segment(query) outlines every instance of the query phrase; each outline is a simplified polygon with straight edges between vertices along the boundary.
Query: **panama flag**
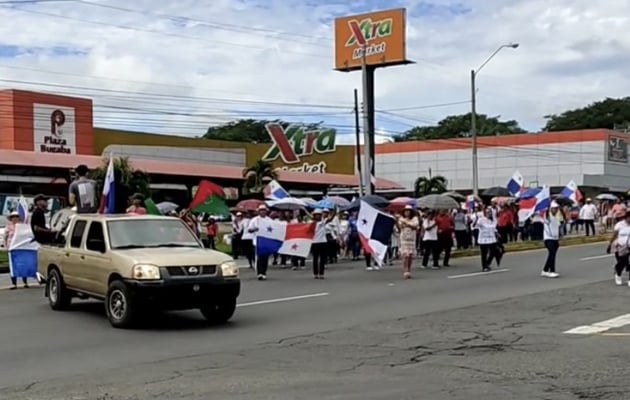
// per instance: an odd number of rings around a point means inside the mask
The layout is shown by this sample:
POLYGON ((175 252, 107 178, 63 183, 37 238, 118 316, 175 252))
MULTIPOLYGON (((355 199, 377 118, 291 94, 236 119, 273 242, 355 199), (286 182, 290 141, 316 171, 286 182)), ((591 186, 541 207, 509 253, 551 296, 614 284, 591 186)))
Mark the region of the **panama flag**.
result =
POLYGON ((35 278, 37 271, 37 252, 39 245, 35 240, 30 225, 25 223, 18 223, 15 227, 15 231, 9 246, 9 264, 11 277, 16 278, 35 278))
POLYGON ((114 164, 113 157, 110 157, 108 166, 106 172, 103 188, 99 209, 99 213, 104 214, 111 214, 115 213, 115 185, 114 164))
POLYGON ((466 198, 465 205, 465 209, 470 210, 474 210, 476 206, 476 199, 474 195, 468 195, 466 198))
POLYGON ((290 194, 275 180, 273 180, 264 188, 263 193, 266 199, 275 200, 279 200, 285 198, 290 197, 290 194))
POLYGON ((28 203, 26 199, 23 195, 21 195, 18 202, 17 208, 17 212, 19 216, 21 222, 28 223, 29 211, 29 207, 28 203))
POLYGON ((282 221, 273 220, 269 218, 265 218, 259 220, 259 229, 256 236, 256 252, 257 256, 267 256, 275 254, 280 254, 301 257, 308 257, 315 232, 315 223, 304 223, 288 224, 282 221))
POLYGON ((578 187, 576 183, 572 180, 571 180, 560 193, 560 196, 571 200, 575 203, 579 203, 582 200, 583 196, 578 187))
POLYGON ((361 244, 366 253, 370 254, 380 267, 382 264, 387 252, 389 242, 396 222, 393 217, 378 210, 364 201, 360 201, 360 206, 357 218, 357 228, 361 244))
POLYGON ((515 171, 515 172, 507 183, 506 187, 511 195, 518 197, 519 193, 525 188, 523 175, 519 171, 515 171))
POLYGON ((542 213, 546 211, 550 206, 551 202, 551 198, 549 188, 545 185, 535 196, 525 199, 521 199, 519 202, 519 211, 518 213, 519 219, 523 221, 530 217, 536 213, 542 213))

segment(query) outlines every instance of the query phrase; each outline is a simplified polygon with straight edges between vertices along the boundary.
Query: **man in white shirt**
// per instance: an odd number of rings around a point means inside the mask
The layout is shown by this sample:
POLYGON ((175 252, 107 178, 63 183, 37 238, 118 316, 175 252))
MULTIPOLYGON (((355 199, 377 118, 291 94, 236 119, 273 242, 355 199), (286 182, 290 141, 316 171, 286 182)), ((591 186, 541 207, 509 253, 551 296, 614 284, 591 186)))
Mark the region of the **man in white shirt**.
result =
POLYGON ((590 236, 591 231, 594 236, 595 234, 595 226, 594 222, 597 217, 598 213, 597 208, 592 202, 591 198, 587 198, 585 203, 582 207, 579 212, 579 219, 585 228, 586 236, 590 236))
POLYGON ((255 234, 249 231, 249 225, 253 217, 254 217, 253 212, 249 211, 246 217, 242 219, 243 234, 242 232, 241 243, 242 249, 248 261, 250 269, 254 268, 255 253, 253 241, 255 234))
MULTIPOLYGON (((252 241, 255 249, 256 243, 256 236, 260 226, 262 220, 268 219, 268 211, 267 207, 262 203, 258 208, 258 216, 254 217, 250 222, 248 226, 247 231, 253 235, 252 241)), ((258 256, 256 253, 256 269, 258 280, 262 281, 267 279, 267 271, 269 263, 269 256, 258 256)))

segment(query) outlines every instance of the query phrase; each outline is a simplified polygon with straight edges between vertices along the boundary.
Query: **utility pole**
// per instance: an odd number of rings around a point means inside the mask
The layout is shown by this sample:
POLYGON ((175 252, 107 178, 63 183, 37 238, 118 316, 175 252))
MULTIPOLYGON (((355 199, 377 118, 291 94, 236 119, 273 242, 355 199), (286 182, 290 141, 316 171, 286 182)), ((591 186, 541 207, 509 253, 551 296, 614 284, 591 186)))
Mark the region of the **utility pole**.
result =
POLYGON ((478 164, 478 147, 477 138, 476 115, 476 78, 478 74, 499 52, 505 48, 517 49, 520 45, 517 43, 508 43, 500 46, 475 70, 471 70, 471 129, 472 165, 473 193, 476 197, 479 193, 478 164))
POLYGON ((365 186, 364 177, 362 172, 361 159, 360 131, 360 115, 359 111, 358 90, 354 88, 354 106, 355 126, 356 148, 356 159, 357 171, 359 175, 359 192, 360 196, 365 196, 365 186))
POLYGON ((364 176, 363 181, 365 189, 364 195, 368 195, 372 194, 372 177, 371 168, 372 170, 370 155, 370 149, 372 137, 371 138, 372 132, 370 132, 370 118, 368 114, 369 90, 367 58, 365 45, 361 56, 361 71, 363 74, 363 156, 363 166, 364 176))
POLYGON ((476 117, 476 74, 475 70, 471 70, 471 120, 472 164, 473 173, 472 177, 473 181, 473 194, 476 198, 479 194, 478 165, 478 151, 477 140, 476 117))
POLYGON ((363 103, 362 107, 363 109, 364 149, 364 161, 363 165, 364 175, 363 183, 365 188, 364 195, 373 195, 371 180, 371 170, 372 168, 371 163, 372 161, 370 156, 371 140, 370 124, 368 111, 369 95, 368 67, 367 63, 366 49, 365 45, 362 49, 362 77, 363 103))

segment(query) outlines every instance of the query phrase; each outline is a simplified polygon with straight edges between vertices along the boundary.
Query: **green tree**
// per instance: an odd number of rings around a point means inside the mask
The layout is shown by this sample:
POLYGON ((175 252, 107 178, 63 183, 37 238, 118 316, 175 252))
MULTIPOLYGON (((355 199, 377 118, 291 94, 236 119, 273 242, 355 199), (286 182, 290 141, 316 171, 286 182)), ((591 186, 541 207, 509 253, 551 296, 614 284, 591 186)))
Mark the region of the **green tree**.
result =
POLYGON ((265 162, 259 159, 255 164, 247 168, 243 172, 243 177, 245 180, 243 187, 243 194, 254 193, 261 193, 266 184, 264 180, 274 180, 278 177, 277 173, 271 163, 265 162))
POLYGON ((422 176, 417 178, 414 183, 414 193, 415 197, 422 197, 431 194, 439 194, 443 193, 447 191, 447 179, 444 177, 439 175, 435 176, 431 176, 430 172, 428 176, 422 176))
POLYGON ((581 130, 582 129, 616 129, 620 127, 630 127, 630 97, 616 99, 610 98, 596 102, 584 107, 566 111, 560 114, 555 114, 544 116, 547 121, 543 129, 547 131, 581 130))
MULTIPOLYGON (((240 120, 232 121, 222 125, 209 127, 203 138, 207 139, 254 143, 270 143, 271 140, 264 126, 269 123, 279 123, 285 128, 293 123, 281 120, 266 120, 242 119, 240 120)), ((324 122, 312 123, 304 124, 307 129, 320 129, 323 123, 324 122)))
MULTIPOLYGON (((141 193, 147 198, 151 196, 150 187, 150 176, 142 170, 134 169, 128 157, 114 158, 114 171, 116 186, 115 185, 116 211, 123 212, 127 207, 128 198, 135 193, 141 193)), ((99 192, 102 191, 107 169, 109 163, 109 159, 104 159, 101 166, 91 171, 90 177, 96 181, 99 187, 99 192)))
MULTIPOLYGON (((399 136, 395 137, 396 141, 428 140, 435 139, 447 139, 465 137, 470 136, 471 124, 471 113, 467 114, 448 116, 440 121, 434 126, 419 126, 413 128, 399 136)), ((489 117, 484 114, 477 114, 476 120, 477 124, 477 132, 479 136, 489 136, 522 133, 526 133, 515 120, 501 121, 500 116, 494 117, 489 117)))

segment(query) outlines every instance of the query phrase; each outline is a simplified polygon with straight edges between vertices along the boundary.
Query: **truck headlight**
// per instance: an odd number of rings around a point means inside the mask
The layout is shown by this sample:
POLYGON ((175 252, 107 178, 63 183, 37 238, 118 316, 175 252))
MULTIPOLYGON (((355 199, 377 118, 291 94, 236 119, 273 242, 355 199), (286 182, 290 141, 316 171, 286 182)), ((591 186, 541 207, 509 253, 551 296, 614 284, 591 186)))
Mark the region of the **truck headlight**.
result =
POLYGON ((160 271, 158 267, 154 265, 148 264, 138 264, 133 266, 132 273, 132 278, 140 280, 159 280, 161 277, 160 271))
POLYGON ((238 277, 239 273, 239 269, 237 265, 232 261, 231 261, 223 263, 220 267, 221 267, 222 276, 225 277, 238 277))

